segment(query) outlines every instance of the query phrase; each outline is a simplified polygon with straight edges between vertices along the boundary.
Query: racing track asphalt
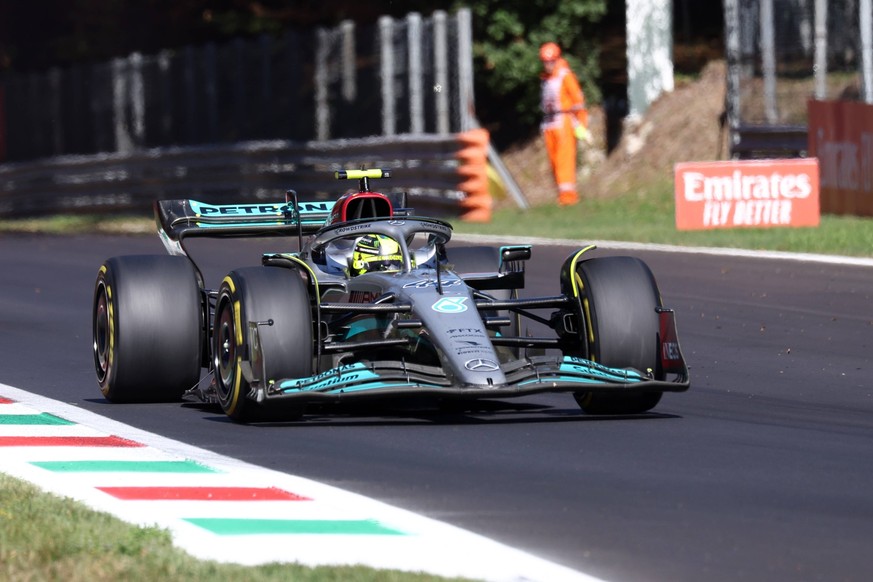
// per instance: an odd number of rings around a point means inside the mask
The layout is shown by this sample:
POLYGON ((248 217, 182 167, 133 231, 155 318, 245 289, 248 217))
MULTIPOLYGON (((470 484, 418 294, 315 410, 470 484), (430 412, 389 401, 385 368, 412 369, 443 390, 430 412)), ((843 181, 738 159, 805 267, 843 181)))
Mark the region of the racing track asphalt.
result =
MULTIPOLYGON (((155 237, 0 235, 0 381, 94 411, 125 423, 264 466, 313 478, 444 520, 607 580, 738 581, 867 580, 873 570, 873 384, 871 372, 873 268, 777 260, 653 252, 597 253, 638 255, 648 262, 658 278, 665 304, 676 309, 681 343, 692 372, 692 391, 667 395, 652 415, 636 418, 593 418, 582 415, 569 395, 546 395, 505 402, 471 414, 414 411, 366 411, 275 426, 241 426, 228 422, 218 410, 189 404, 109 405, 101 397, 92 371, 90 309, 93 281, 101 261, 109 255, 164 252, 155 237)), ((284 249, 275 242, 265 250, 251 241, 198 242, 210 285, 230 266, 257 264, 259 251, 284 249)), ((528 269, 528 294, 557 293, 558 268, 570 248, 536 247, 528 269)))

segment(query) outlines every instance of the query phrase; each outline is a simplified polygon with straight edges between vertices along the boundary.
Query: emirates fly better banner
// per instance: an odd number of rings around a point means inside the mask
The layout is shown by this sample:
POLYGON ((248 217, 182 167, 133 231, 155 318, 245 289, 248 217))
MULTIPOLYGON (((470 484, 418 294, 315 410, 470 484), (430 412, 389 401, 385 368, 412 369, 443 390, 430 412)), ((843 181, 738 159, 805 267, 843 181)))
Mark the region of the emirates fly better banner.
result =
POLYGON ((713 162, 692 162, 676 164, 674 171, 675 187, 676 227, 680 230, 699 230, 720 228, 802 226, 818 226, 820 221, 818 160, 814 158, 713 162))

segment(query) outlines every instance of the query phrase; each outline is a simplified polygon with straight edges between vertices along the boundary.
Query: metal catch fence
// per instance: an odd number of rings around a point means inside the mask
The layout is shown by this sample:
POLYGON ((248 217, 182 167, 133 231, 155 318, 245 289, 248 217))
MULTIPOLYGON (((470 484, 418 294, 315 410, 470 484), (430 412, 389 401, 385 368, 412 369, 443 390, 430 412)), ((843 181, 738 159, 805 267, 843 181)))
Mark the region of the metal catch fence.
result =
POLYGON ((846 99, 873 100, 873 69, 871 65, 871 0, 724 0, 728 77, 726 101, 727 119, 731 133, 731 152, 733 157, 760 157, 780 153, 786 156, 804 155, 806 150, 807 101, 813 98, 821 100, 846 99))

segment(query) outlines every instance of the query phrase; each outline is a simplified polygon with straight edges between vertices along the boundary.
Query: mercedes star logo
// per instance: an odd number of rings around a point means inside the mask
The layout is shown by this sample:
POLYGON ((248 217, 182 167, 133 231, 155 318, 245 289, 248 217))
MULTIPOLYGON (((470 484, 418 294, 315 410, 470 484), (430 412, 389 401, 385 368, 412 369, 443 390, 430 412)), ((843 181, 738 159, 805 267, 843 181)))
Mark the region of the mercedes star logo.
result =
POLYGON ((465 363, 465 368, 472 371, 481 371, 485 372, 490 371, 495 371, 499 369, 499 365, 495 362, 487 359, 478 358, 470 360, 465 363))

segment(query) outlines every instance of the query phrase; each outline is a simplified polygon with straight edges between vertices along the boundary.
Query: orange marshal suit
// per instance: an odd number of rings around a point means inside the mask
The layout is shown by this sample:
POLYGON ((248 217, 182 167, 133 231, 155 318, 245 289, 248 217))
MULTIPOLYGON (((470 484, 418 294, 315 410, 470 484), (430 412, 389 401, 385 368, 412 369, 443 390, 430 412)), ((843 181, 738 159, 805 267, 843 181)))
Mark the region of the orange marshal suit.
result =
POLYGON ((588 119, 584 94, 576 77, 570 69, 565 59, 559 57, 551 74, 544 74, 542 78, 542 96, 541 105, 544 115, 541 127, 559 192, 558 201, 560 205, 570 205, 578 202, 579 198, 576 187, 577 145, 575 129, 580 124, 587 129, 588 119))

